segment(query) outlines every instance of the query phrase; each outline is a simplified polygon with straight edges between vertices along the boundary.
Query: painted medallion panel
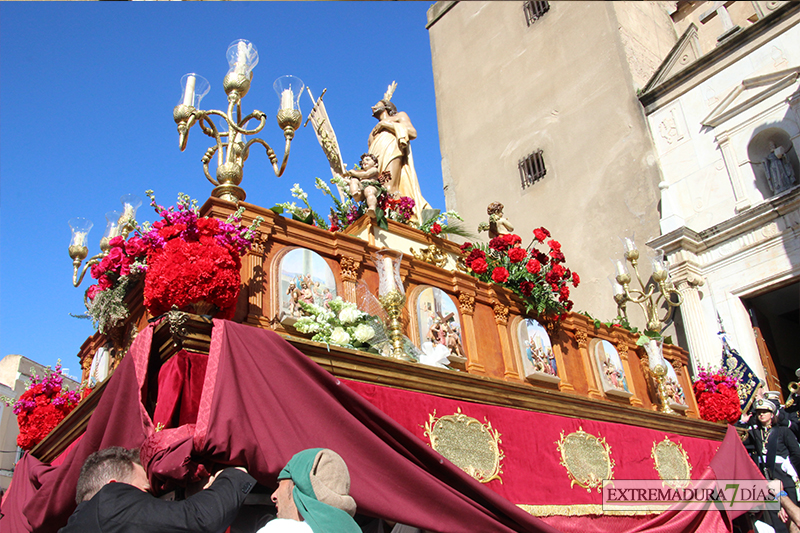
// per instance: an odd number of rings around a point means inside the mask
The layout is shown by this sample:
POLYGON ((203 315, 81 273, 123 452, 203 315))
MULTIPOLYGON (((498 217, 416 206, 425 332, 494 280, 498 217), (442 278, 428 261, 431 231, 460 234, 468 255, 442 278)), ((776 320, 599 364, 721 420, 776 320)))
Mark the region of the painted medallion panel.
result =
POLYGON ((328 303, 337 296, 335 279, 332 270, 321 256, 311 250, 300 248, 296 248, 287 253, 280 262, 280 278, 281 312, 283 317, 299 317, 304 315, 300 302, 313 304, 323 307, 327 307, 328 303))

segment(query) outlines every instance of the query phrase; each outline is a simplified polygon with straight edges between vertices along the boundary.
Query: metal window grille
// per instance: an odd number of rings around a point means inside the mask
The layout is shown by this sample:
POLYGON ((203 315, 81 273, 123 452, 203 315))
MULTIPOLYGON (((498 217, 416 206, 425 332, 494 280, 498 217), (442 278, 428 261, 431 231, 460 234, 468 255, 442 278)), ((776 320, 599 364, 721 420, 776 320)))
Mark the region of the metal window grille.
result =
POLYGON ((527 25, 530 26, 548 11, 550 7, 548 1, 524 1, 523 6, 524 12, 526 17, 527 25))
POLYGON ((543 156, 543 152, 541 149, 530 154, 523 159, 519 160, 518 165, 521 181, 522 190, 528 187, 545 176, 546 170, 543 156))

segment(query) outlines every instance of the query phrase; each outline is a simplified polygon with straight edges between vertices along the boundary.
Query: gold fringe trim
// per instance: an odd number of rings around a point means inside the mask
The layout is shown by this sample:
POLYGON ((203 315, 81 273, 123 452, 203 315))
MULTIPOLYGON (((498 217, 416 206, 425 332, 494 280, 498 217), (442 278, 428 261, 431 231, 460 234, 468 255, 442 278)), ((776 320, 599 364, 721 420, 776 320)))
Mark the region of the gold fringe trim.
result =
POLYGON ((517 504, 521 509, 536 517, 559 516, 574 516, 597 515, 622 516, 657 515, 669 509, 669 505, 659 506, 660 510, 656 511, 646 511, 630 509, 604 509, 601 504, 550 505, 539 505, 517 504))

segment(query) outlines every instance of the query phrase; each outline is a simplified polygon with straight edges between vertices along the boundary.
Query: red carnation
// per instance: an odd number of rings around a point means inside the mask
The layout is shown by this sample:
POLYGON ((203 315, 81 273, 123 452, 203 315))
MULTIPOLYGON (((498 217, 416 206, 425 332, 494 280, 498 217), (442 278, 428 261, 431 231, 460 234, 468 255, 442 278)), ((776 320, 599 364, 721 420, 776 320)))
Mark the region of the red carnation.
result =
POLYGON ((507 269, 503 267, 498 267, 493 270, 491 277, 494 282, 498 283, 502 283, 506 281, 509 277, 509 273, 507 269))
POLYGON ((502 236, 505 242, 508 247, 512 247, 516 245, 521 244, 522 240, 520 236, 515 234, 506 234, 502 236))
POLYGON ((552 266, 551 271, 557 279, 561 279, 563 276, 565 272, 565 268, 561 265, 560 264, 556 264, 552 266))
POLYGON ((442 229, 441 225, 438 223, 434 223, 431 228, 430 233, 434 235, 437 235, 441 233, 442 229))
POLYGON ((573 272, 572 275, 572 279, 574 287, 578 287, 579 283, 580 283, 580 279, 579 275, 575 272, 573 272))
POLYGON ((533 230, 534 235, 536 239, 540 242, 544 242, 546 238, 551 236, 550 232, 546 229, 544 227, 540 227, 540 228, 533 230))
POLYGON ((527 271, 531 273, 532 274, 536 274, 540 272, 541 268, 541 263, 536 259, 532 259, 527 263, 526 267, 527 271))
POLYGON ((548 244, 552 250, 556 251, 560 251, 561 247, 561 245, 558 241, 554 240, 550 240, 549 242, 548 240, 548 244))
POLYGON ((523 295, 527 297, 531 295, 534 287, 535 287, 535 284, 531 281, 522 281, 520 284, 520 290, 523 294, 523 295))
POLYGON ((479 249, 473 249, 469 254, 465 260, 465 263, 474 270, 471 264, 477 260, 484 260, 485 263, 486 253, 479 249))
POLYGON ((567 285, 562 285, 559 291, 560 295, 560 301, 564 302, 565 301, 569 298, 570 291, 567 285))
POLYGON ((478 274, 484 274, 488 269, 488 264, 485 259, 481 258, 476 258, 469 266, 474 272, 478 274))
POLYGON ((511 246, 507 242, 504 235, 500 235, 490 240, 489 245, 490 248, 496 250, 500 252, 504 252, 511 246))
POLYGON ((191 304, 203 301, 214 304, 219 309, 218 318, 229 319, 233 316, 240 288, 240 277, 241 262, 237 252, 232 251, 216 242, 212 237, 211 242, 185 241, 181 239, 170 240, 163 249, 151 255, 145 281, 144 295, 145 305, 154 316, 158 316, 170 310, 173 305, 182 310, 191 304))
POLYGON ((516 247, 509 250, 508 254, 509 258, 512 263, 517 263, 522 261, 527 257, 527 252, 522 248, 516 247))
POLYGON ((473 249, 473 244, 469 242, 464 242, 460 247, 461 253, 466 253, 473 249))
POLYGON ((565 261, 565 257, 563 253, 559 251, 554 250, 549 253, 553 263, 563 262, 565 261))

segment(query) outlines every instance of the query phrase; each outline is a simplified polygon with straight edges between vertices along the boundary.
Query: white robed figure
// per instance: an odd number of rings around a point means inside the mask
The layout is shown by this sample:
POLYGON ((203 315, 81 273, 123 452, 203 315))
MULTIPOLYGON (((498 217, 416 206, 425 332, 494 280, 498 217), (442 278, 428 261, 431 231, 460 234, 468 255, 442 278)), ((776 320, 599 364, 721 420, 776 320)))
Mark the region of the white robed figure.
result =
POLYGON ((378 168, 381 173, 387 171, 391 174, 387 186, 388 192, 412 198, 415 202, 413 219, 417 222, 421 222, 421 214, 424 209, 429 209, 430 205, 422 195, 415 169, 410 145, 410 141, 416 138, 417 133, 408 116, 405 112, 398 112, 396 107, 390 100, 397 85, 394 81, 385 93, 383 98, 371 108, 373 116, 379 121, 370 134, 368 140, 368 152, 378 158, 378 168))

